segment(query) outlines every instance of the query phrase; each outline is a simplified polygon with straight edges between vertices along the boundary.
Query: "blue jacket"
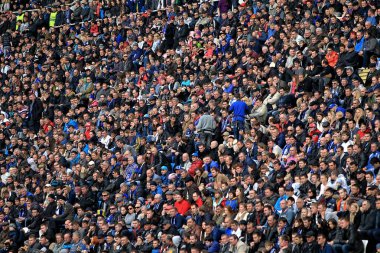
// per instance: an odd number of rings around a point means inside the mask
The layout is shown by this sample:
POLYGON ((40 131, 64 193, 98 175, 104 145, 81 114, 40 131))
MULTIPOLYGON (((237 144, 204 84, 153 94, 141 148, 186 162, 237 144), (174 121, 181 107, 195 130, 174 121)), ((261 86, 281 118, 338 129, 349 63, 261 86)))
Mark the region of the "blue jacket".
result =
POLYGON ((70 119, 70 120, 66 125, 65 123, 63 131, 66 133, 68 132, 68 128, 71 126, 72 126, 76 129, 78 129, 78 123, 74 120, 70 119))
POLYGON ((246 113, 250 110, 249 109, 246 103, 240 100, 237 100, 230 106, 229 111, 234 113, 233 120, 234 121, 244 121, 246 113))
POLYGON ((233 92, 233 88, 234 88, 233 84, 231 82, 230 86, 224 89, 224 92, 228 93, 232 93, 233 92))
POLYGON ((324 248, 319 248, 319 249, 318 253, 332 253, 334 252, 332 246, 326 243, 323 247, 324 248))
POLYGON ((220 238, 221 238, 222 232, 218 227, 214 227, 214 228, 211 233, 211 237, 212 236, 214 242, 217 241, 215 242, 219 242, 220 238))
POLYGON ((355 46, 355 51, 358 52, 362 51, 364 46, 364 36, 360 39, 362 40, 357 41, 356 45, 355 46))
POLYGON ((178 213, 177 214, 175 217, 171 217, 170 219, 172 226, 173 226, 177 229, 183 228, 182 227, 185 223, 186 221, 184 217, 178 213))
POLYGON ((206 246, 207 252, 212 253, 220 252, 219 251, 219 243, 217 241, 213 241, 207 248, 206 246))
POLYGON ((371 159, 375 157, 380 158, 380 152, 376 151, 376 152, 370 154, 369 157, 367 167, 366 165, 367 171, 372 171, 374 170, 374 166, 370 163, 371 159))
POLYGON ((238 202, 236 198, 231 200, 229 199, 227 199, 226 204, 226 206, 230 206, 234 212, 235 211, 238 209, 238 202))
POLYGON ((136 60, 140 59, 141 56, 143 52, 142 51, 139 47, 138 49, 132 51, 130 57, 130 58, 132 61, 136 61, 136 60))
POLYGON ((282 196, 281 198, 281 196, 278 198, 276 202, 274 207, 277 212, 281 211, 280 202, 283 200, 287 200, 288 196, 286 195, 282 196))

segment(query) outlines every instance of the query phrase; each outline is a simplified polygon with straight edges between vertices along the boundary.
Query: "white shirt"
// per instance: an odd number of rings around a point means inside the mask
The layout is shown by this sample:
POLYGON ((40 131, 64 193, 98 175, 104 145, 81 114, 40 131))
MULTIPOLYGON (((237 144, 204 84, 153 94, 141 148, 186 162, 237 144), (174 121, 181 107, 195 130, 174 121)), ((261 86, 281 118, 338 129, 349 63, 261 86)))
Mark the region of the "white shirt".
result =
POLYGON ((102 137, 100 140, 101 143, 105 145, 105 146, 107 149, 110 142, 111 138, 108 134, 106 137, 102 137))

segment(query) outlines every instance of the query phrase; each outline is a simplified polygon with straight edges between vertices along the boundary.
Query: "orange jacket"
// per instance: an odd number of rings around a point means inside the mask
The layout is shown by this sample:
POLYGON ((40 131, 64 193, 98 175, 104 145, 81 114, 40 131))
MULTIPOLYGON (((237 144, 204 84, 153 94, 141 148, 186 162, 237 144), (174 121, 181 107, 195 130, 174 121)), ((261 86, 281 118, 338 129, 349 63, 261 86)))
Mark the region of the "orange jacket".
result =
POLYGON ((327 59, 329 66, 334 67, 335 67, 335 66, 337 63, 339 56, 335 51, 331 51, 331 53, 326 54, 326 57, 325 58, 327 59))
MULTIPOLYGON (((341 205, 342 199, 338 199, 336 204, 337 208, 337 211, 340 211, 342 210, 339 210, 339 209, 341 205)), ((347 205, 347 201, 346 199, 343 206, 343 210, 342 211, 347 211, 347 207, 348 209, 347 205)))

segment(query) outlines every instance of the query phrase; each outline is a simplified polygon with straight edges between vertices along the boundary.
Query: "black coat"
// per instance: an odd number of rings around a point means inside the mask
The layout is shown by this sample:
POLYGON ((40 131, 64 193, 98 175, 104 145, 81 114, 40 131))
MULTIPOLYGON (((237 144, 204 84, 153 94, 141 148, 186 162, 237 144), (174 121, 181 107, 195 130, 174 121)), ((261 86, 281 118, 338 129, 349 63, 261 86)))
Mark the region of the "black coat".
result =
POLYGON ((28 224, 30 224, 26 227, 29 229, 30 229, 30 233, 37 233, 39 231, 40 227, 40 226, 42 223, 42 215, 37 215, 39 216, 33 217, 32 218, 28 220, 28 224))
POLYGON ((145 162, 141 165, 138 164, 139 172, 136 176, 135 180, 141 182, 141 185, 145 185, 146 183, 146 172, 148 169, 147 165, 145 162))
POLYGON ((302 252, 305 253, 317 253, 319 252, 319 248, 317 243, 318 242, 314 241, 310 243, 305 243, 302 248, 302 252))
POLYGON ((119 175, 118 177, 111 180, 109 185, 105 188, 105 191, 114 192, 118 191, 120 188, 120 184, 124 182, 124 180, 123 176, 119 175))
POLYGON ((358 53, 354 51, 350 52, 347 52, 344 56, 344 65, 346 66, 357 67, 358 63, 360 62, 359 59, 358 53))
POLYGON ((179 41, 185 40, 189 32, 189 29, 187 25, 186 24, 182 26, 178 26, 175 34, 175 39, 177 40, 181 40, 179 41))
POLYGON ((53 216, 55 213, 57 207, 57 203, 55 201, 50 203, 49 203, 45 209, 43 213, 43 217, 45 218, 49 218, 53 216))
POLYGON ((275 242, 277 239, 278 234, 277 229, 277 225, 276 225, 272 227, 269 227, 265 228, 264 233, 263 233, 265 237, 265 238, 267 241, 271 241, 275 242))
POLYGON ((29 121, 33 122, 37 122, 39 123, 40 118, 41 120, 43 109, 43 105, 40 99, 38 98, 37 97, 32 105, 32 103, 30 104, 31 108, 30 112, 31 112, 29 116, 29 121))
POLYGON ((376 221, 376 212, 371 210, 369 210, 365 212, 362 212, 361 216, 360 227, 359 225, 359 230, 364 231, 374 229, 376 225, 375 223, 376 221))
POLYGON ((363 252, 364 247, 362 242, 359 238, 357 231, 354 226, 350 225, 348 229, 344 229, 338 228, 336 236, 333 242, 335 244, 347 244, 346 242, 348 239, 348 245, 349 245, 353 248, 352 252, 363 252))
POLYGON ((95 203, 95 199, 92 193, 90 192, 89 192, 85 195, 81 195, 78 200, 79 200, 79 203, 83 209, 92 208, 93 208, 95 203))
POLYGON ((55 26, 59 26, 64 24, 65 22, 65 12, 61 11, 60 10, 57 14, 55 24, 55 26))

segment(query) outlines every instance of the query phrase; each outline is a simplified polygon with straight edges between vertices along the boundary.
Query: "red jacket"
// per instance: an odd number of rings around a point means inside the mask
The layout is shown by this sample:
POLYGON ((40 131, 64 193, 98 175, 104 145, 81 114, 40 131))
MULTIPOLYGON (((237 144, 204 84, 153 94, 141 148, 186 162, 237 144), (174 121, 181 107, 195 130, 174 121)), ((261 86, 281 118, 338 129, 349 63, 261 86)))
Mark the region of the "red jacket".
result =
POLYGON ((201 207, 203 204, 203 200, 199 197, 197 201, 194 202, 196 203, 198 207, 201 207))
POLYGON ((178 212, 179 213, 183 216, 190 208, 191 207, 189 202, 188 201, 183 199, 184 200, 179 201, 176 201, 174 205, 178 212))
POLYGON ((325 58, 327 59, 328 63, 331 67, 335 67, 335 65, 336 65, 339 58, 339 56, 335 51, 331 51, 333 52, 326 54, 325 58))
POLYGON ((201 160, 196 160, 198 161, 194 161, 191 165, 188 171, 188 172, 193 178, 195 175, 195 173, 196 169, 201 168, 202 168, 203 164, 203 161, 201 160))

